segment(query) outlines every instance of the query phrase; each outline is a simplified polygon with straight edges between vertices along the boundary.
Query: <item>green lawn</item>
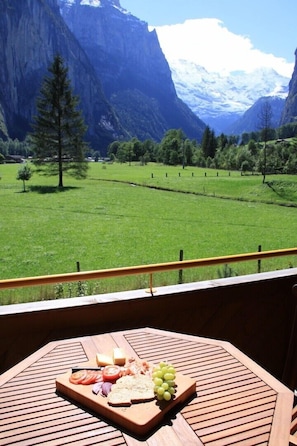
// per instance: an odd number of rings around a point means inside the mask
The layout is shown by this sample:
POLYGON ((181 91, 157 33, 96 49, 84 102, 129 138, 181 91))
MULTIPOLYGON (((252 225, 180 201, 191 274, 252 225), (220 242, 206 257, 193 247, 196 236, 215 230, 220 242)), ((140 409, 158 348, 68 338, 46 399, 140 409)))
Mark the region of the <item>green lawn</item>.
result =
MULTIPOLYGON (((34 174, 26 186, 29 192, 23 193, 22 182, 15 179, 19 165, 0 165, 0 203, 1 213, 0 230, 1 262, 0 279, 72 272, 76 270, 76 262, 80 262, 81 270, 92 270, 144 264, 178 261, 180 249, 184 250, 184 259, 191 259, 258 251, 258 245, 262 245, 262 250, 270 250, 295 247, 297 224, 297 178, 290 176, 266 177, 272 185, 262 184, 262 176, 242 176, 237 172, 225 172, 194 168, 182 168, 154 165, 148 166, 90 163, 88 180, 80 181, 65 177, 64 181, 65 189, 60 193, 56 188, 58 178, 47 178, 34 174)), ((88 293, 98 293, 120 289, 143 288, 147 286, 147 278, 142 277, 130 278, 89 284, 88 293)), ((52 288, 51 289, 4 290, 0 294, 1 303, 57 297, 57 293, 52 288)), ((186 270, 184 274, 185 281, 200 280, 218 277, 218 268, 206 268, 198 271, 186 270)), ((296 266, 296 258, 269 259, 263 263, 263 269, 287 268, 291 264, 296 266)), ((244 274, 256 271, 256 262, 231 265, 233 273, 244 274)), ((155 278, 156 284, 162 285, 176 282, 178 272, 163 274, 155 278)), ((73 295, 77 292, 69 286, 63 295, 73 295)))
MULTIPOLYGON (((192 192, 196 194, 201 194, 205 196, 233 198, 239 200, 259 201, 267 203, 277 203, 287 205, 293 205, 297 206, 297 177, 290 175, 272 175, 266 177, 266 183, 262 184, 262 175, 251 175, 241 176, 240 172, 234 172, 188 167, 183 170, 181 167, 173 167, 151 164, 147 166, 112 164, 107 164, 96 170, 96 175, 94 175, 94 179, 120 180, 134 182, 138 184, 155 187, 172 189, 177 191, 192 192)), ((93 178, 93 168, 89 176, 93 178)))

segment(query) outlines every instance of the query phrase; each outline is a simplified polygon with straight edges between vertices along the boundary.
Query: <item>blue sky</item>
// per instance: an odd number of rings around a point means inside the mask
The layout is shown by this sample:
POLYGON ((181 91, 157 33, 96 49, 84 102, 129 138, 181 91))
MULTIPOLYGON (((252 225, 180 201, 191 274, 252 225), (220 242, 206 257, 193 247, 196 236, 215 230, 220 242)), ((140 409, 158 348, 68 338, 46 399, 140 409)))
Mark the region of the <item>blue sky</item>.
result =
MULTIPOLYGON (((226 28, 232 34, 241 36, 250 41, 253 48, 276 57, 285 59, 289 64, 294 64, 295 60, 294 52, 297 47, 297 0, 120 0, 121 6, 140 19, 146 21, 150 25, 160 27, 166 25, 181 24, 186 20, 208 18, 219 19, 221 27, 226 28)), ((211 36, 207 35, 205 40, 209 40, 211 36)))

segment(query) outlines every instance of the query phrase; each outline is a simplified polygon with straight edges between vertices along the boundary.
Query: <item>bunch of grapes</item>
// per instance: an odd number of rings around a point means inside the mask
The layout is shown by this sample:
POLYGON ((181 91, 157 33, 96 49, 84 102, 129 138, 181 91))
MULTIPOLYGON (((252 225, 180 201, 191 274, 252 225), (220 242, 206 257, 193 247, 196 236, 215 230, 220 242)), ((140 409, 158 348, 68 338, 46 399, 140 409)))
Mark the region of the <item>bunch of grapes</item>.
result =
POLYGON ((175 374, 176 374, 174 366, 165 362, 160 362, 158 366, 154 368, 152 376, 154 383, 154 391, 156 395, 158 400, 170 401, 173 396, 175 392, 175 374))

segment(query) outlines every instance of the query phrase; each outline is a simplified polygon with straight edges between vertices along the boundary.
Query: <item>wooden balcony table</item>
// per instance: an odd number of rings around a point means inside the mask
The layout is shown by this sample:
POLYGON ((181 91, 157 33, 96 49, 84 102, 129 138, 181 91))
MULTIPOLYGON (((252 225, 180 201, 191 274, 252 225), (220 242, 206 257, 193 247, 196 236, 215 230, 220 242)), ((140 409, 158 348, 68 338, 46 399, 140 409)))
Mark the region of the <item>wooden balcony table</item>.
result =
POLYGON ((0 445, 45 445, 49 446, 74 445, 125 445, 134 446, 142 444, 159 446, 178 445, 218 446, 227 445, 251 445, 287 446, 289 442, 290 428, 293 400, 293 393, 286 387, 231 344, 226 342, 149 328, 144 328, 51 342, 0 376, 0 445), (97 352, 107 353, 117 346, 122 347, 128 355, 156 363, 164 359, 173 363, 178 373, 189 376, 195 380, 197 393, 188 401, 172 410, 154 430, 143 437, 136 436, 90 410, 56 392, 56 377, 65 373, 74 366, 95 357, 97 352))

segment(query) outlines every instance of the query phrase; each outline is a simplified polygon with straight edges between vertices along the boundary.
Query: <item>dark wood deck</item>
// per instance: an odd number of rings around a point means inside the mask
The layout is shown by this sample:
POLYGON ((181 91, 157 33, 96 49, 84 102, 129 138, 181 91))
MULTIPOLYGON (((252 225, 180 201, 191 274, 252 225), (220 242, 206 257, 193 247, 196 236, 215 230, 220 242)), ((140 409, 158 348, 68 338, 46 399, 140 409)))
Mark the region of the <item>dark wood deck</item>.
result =
POLYGON ((74 445, 127 445, 134 446, 142 444, 163 446, 174 445, 205 445, 210 446, 251 445, 287 446, 289 442, 290 428, 293 400, 293 393, 267 372, 229 343, 165 331, 146 328, 51 342, 23 361, 0 376, 0 445, 45 445, 49 446, 74 445), (115 345, 123 347, 128 354, 156 363, 165 359, 173 363, 177 371, 195 379, 197 383, 197 396, 187 404, 165 418, 163 424, 146 438, 137 438, 130 433, 124 432, 115 425, 56 393, 55 379, 73 366, 93 358, 96 352, 109 352, 115 345))

